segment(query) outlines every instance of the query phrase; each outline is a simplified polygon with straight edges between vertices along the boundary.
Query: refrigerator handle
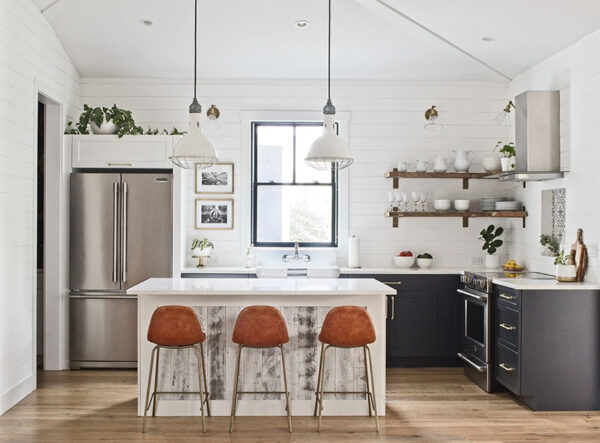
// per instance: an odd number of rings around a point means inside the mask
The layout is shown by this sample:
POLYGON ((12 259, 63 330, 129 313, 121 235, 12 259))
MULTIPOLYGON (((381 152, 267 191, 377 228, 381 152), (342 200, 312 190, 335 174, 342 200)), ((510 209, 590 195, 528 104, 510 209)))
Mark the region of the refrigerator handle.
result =
POLYGON ((118 271, 117 267, 118 257, 118 199, 118 188, 119 186, 117 182, 113 182, 113 262, 112 281, 117 283, 118 279, 118 271))
POLYGON ((121 271, 121 280, 123 283, 127 281, 127 200, 128 186, 126 182, 122 182, 122 193, 122 233, 121 237, 122 241, 122 248, 121 271))

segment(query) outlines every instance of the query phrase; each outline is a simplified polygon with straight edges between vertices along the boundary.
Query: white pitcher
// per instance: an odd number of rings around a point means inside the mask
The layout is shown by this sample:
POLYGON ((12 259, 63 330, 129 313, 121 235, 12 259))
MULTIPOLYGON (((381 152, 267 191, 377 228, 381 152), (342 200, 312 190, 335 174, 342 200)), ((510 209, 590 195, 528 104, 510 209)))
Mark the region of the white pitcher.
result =
POLYGON ((454 165, 456 172, 468 172, 470 165, 469 155, 471 154, 471 151, 454 151, 456 155, 456 159, 454 165))

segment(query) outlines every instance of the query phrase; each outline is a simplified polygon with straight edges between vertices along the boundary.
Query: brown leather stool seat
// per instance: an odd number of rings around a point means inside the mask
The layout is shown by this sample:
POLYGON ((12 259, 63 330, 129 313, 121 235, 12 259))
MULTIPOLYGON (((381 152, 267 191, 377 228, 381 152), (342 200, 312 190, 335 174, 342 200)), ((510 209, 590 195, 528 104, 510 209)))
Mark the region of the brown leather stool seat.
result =
POLYGON ((193 309, 186 306, 161 306, 154 311, 149 324, 147 335, 147 340, 155 345, 151 354, 143 422, 142 423, 142 432, 144 432, 147 413, 152 403, 152 416, 156 415, 158 395, 172 393, 167 391, 162 392, 157 389, 159 374, 160 348, 181 349, 190 349, 195 352, 198 365, 198 374, 199 392, 175 392, 179 394, 199 394, 201 401, 202 429, 206 433, 205 414, 205 405, 209 416, 211 415, 210 410, 209 396, 204 355, 203 343, 206 339, 206 335, 193 309), (153 370, 154 368, 154 388, 151 396, 150 392, 153 370))
POLYGON ((280 311, 272 306, 256 305, 243 308, 236 320, 231 340, 238 345, 235 369, 229 432, 233 432, 234 421, 236 414, 238 396, 245 394, 284 394, 288 421, 288 431, 292 432, 290 397, 287 380, 287 374, 285 364, 285 351, 283 345, 290 341, 285 321, 280 311), (271 348, 278 347, 281 354, 284 391, 244 391, 238 389, 240 367, 242 352, 244 347, 251 348, 271 348))
POLYGON ((377 407, 375 395, 374 378, 371 356, 371 352, 368 345, 376 341, 375 329, 370 315, 365 308, 357 306, 341 306, 331 309, 326 315, 318 338, 321 343, 321 350, 314 411, 314 416, 318 416, 318 430, 321 431, 321 420, 323 408, 324 394, 337 394, 341 393, 365 395, 368 403, 368 411, 370 416, 374 415, 375 419, 377 432, 379 432, 379 427, 377 407), (363 348, 363 354, 366 384, 366 391, 324 391, 325 380, 326 352, 330 347, 339 348, 363 348))
POLYGON ((168 346, 188 346, 204 342, 206 338, 206 336, 196 315, 192 308, 185 306, 163 306, 156 309, 153 314, 150 323, 147 335, 147 340, 157 345, 168 346))
POLYGON ((373 343, 376 339, 375 330, 369 313, 364 308, 356 306, 342 306, 334 308, 328 312, 323 324, 318 339, 323 343, 338 347, 358 347, 373 343))
POLYGON ((271 306, 265 306, 257 305, 247 307, 242 310, 237 319, 234 327, 232 341, 247 347, 262 348, 275 347, 283 344, 289 342, 289 337, 285 321, 279 310, 271 306))

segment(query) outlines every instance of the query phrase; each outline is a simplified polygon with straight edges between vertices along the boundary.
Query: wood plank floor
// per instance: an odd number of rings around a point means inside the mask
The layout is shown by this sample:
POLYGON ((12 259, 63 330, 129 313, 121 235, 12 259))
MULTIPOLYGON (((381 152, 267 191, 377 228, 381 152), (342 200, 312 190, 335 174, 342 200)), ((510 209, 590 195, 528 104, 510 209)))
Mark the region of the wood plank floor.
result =
POLYGON ((39 373, 39 389, 30 395, 0 418, 0 440, 13 442, 56 441, 130 441, 134 440, 155 441, 265 441, 271 442, 302 441, 396 441, 410 440, 431 441, 551 441, 600 441, 600 412, 532 412, 505 393, 488 395, 463 376, 459 368, 441 368, 437 369, 388 369, 387 397, 387 416, 381 419, 381 433, 375 434, 373 420, 366 417, 324 417, 322 433, 317 433, 315 419, 307 417, 293 418, 294 433, 290 435, 286 430, 286 420, 282 417, 241 417, 236 421, 237 430, 233 435, 227 432, 228 419, 224 417, 208 418, 208 433, 202 435, 199 419, 191 417, 161 417, 148 420, 147 434, 140 434, 141 419, 136 416, 136 373, 132 371, 112 371, 94 370, 39 373))

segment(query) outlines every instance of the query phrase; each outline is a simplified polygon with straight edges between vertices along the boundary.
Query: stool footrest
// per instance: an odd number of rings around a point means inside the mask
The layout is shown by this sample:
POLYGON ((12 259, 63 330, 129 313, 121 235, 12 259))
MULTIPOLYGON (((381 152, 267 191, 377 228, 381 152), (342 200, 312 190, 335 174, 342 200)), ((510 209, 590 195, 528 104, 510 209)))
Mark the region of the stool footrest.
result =
POLYGON ((286 394, 286 391, 237 391, 237 394, 286 394))

